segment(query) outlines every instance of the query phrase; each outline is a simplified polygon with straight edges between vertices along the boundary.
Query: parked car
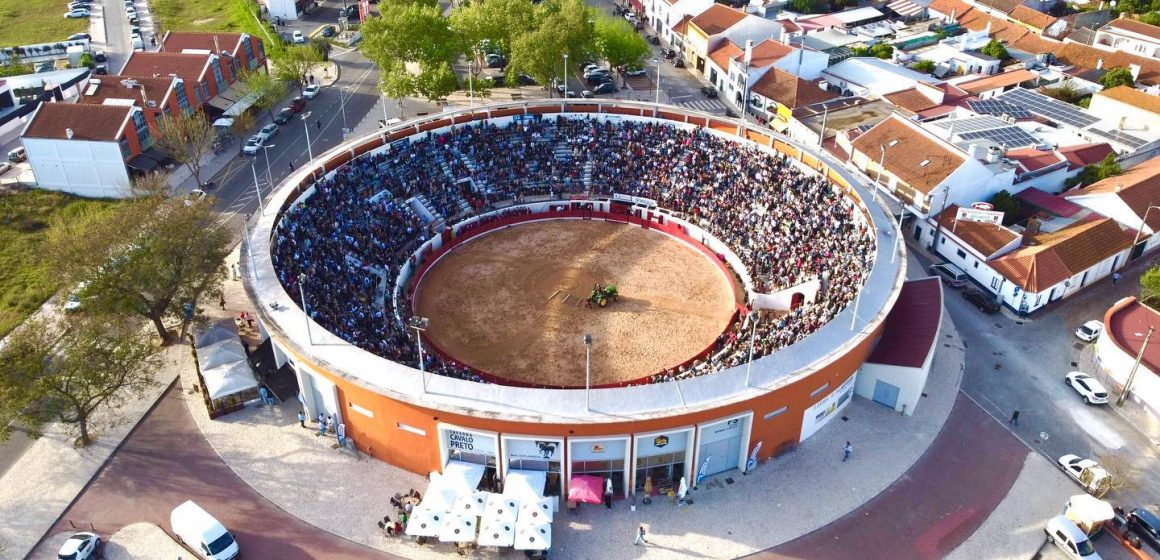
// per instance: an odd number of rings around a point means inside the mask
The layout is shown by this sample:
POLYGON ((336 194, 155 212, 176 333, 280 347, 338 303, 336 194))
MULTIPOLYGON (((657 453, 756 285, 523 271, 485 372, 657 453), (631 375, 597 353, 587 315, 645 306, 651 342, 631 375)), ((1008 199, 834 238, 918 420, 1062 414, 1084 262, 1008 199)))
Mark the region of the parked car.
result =
POLYGON ((252 156, 256 155, 263 146, 264 145, 262 139, 257 135, 253 135, 246 141, 242 149, 242 154, 245 155, 252 156))
POLYGON ((239 546, 231 533, 216 519, 193 501, 186 501, 171 511, 171 528, 178 541, 189 547, 202 558, 206 560, 233 560, 239 556, 239 546))
POLYGON ((95 75, 108 75, 108 68, 106 64, 98 64, 93 67, 92 73, 95 75))
POLYGON ((13 165, 8 162, 0 162, 0 175, 2 175, 13 169, 13 165))
POLYGON ((648 38, 648 42, 651 44, 655 45, 659 45, 660 44, 660 40, 659 36, 655 35, 650 35, 648 38))
POLYGON ((346 18, 356 17, 358 14, 358 9, 356 4, 351 4, 347 6, 339 9, 339 17, 348 17, 346 18))
POLYGON ((982 291, 974 288, 967 288, 962 292, 963 298, 982 311, 989 314, 997 313, 1000 309, 1000 305, 994 295, 982 291))
POLYGON ((195 203, 207 197, 208 196, 206 192, 200 189, 194 189, 186 195, 184 201, 183 200, 185 206, 191 206, 195 203))
POLYGON ((278 133, 279 129, 278 124, 271 123, 263 127, 258 131, 257 135, 261 137, 263 141, 263 143, 267 143, 270 139, 278 133))
POLYGON ((92 54, 94 62, 101 63, 107 62, 107 56, 103 51, 99 50, 93 50, 92 54))
POLYGON ((72 41, 73 40, 90 40, 91 42, 92 36, 88 33, 77 33, 68 37, 68 40, 72 41))
POLYGON ((294 113, 298 113, 305 109, 306 104, 305 100, 301 97, 296 97, 291 100, 289 107, 294 113))
POLYGON ((319 94, 321 87, 319 84, 310 84, 304 88, 303 93, 303 97, 306 99, 313 99, 319 94))
POLYGON ((1128 532, 1125 539, 1136 548, 1140 548, 1141 543, 1146 543, 1156 551, 1160 551, 1160 517, 1145 508, 1137 508, 1126 515, 1128 532))
POLYGON ((1106 389, 1097 380, 1082 372, 1074 371, 1065 375, 1065 383, 1072 388, 1083 397, 1085 404, 1107 404, 1108 400, 1108 394, 1106 389))
POLYGON ((61 547, 58 553, 58 559, 63 560, 88 560, 103 557, 102 551, 103 545, 101 538, 94 533, 88 532, 79 532, 67 538, 61 547))
POLYGON ((612 83, 613 79, 610 75, 604 74, 594 74, 586 78, 586 82, 590 85, 594 85, 593 86, 606 83, 612 83))
POLYGON ((1086 322, 1075 331, 1075 335, 1082 340, 1089 343, 1099 337, 1104 328, 1103 322, 1096 320, 1091 320, 1086 322))
POLYGON ((1049 520, 1045 528, 1048 542, 1056 545, 1070 558, 1078 560, 1099 560, 1100 558, 1088 536, 1063 514, 1049 520))
POLYGON ((294 112, 288 107, 280 110, 278 114, 273 119, 276 124, 281 125, 287 124, 293 118, 294 112))
POLYGON ((86 9, 73 9, 63 15, 66 18, 86 18, 90 17, 90 12, 86 9))
POLYGON ((582 98, 584 98, 589 99, 594 98, 594 93, 590 90, 584 89, 586 90, 582 90, 580 94, 582 98))
POLYGON ((91 9, 91 5, 80 3, 73 2, 67 5, 66 9, 70 11, 83 10, 87 11, 91 9))
POLYGON ((602 74, 606 75, 610 73, 610 69, 601 67, 594 65, 589 65, 583 69, 583 74, 585 78, 587 78, 593 75, 602 74))
POLYGON ((134 7, 128 7, 124 10, 128 18, 133 19, 137 17, 137 13, 134 7))
POLYGON ((333 25, 327 25, 322 28, 320 34, 322 37, 327 38, 335 37, 338 33, 337 28, 333 25))
POLYGON ((1101 490, 1110 483, 1110 474, 1095 461, 1090 459, 1084 459, 1072 453, 1059 458, 1058 462, 1069 476, 1081 484, 1085 491, 1093 493, 1101 490))
POLYGON ((485 60, 487 68, 502 68, 507 66, 507 59, 501 55, 492 53, 485 55, 485 60))
POLYGON ((956 289, 964 287, 967 283, 967 275, 961 268, 949 263, 939 263, 929 267, 928 272, 933 275, 941 277, 944 283, 956 289))
POLYGON ((8 161, 14 163, 18 163, 23 162, 27 159, 27 155, 26 151, 24 147, 18 147, 8 152, 8 161))
POLYGON ((718 91, 712 86, 707 85, 700 88, 701 92, 708 98, 712 99, 718 97, 718 91))
POLYGON ((646 75, 647 71, 643 67, 638 69, 630 69, 625 72, 626 75, 634 77, 646 75))
POLYGON ((301 44, 306 43, 306 38, 304 34, 299 30, 295 30, 292 34, 292 42, 296 44, 301 44))
POLYGON ((531 76, 523 73, 517 74, 517 84, 521 86, 527 86, 536 85, 536 80, 531 76))

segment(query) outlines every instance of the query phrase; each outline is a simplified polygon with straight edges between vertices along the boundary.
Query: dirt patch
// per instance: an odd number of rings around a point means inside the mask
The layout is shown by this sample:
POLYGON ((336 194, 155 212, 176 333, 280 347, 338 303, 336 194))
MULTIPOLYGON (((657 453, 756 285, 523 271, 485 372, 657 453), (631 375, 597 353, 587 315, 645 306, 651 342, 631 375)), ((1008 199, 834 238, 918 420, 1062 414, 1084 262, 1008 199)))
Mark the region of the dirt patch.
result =
POLYGON ((191 24, 197 26, 202 26, 213 22, 218 18, 204 18, 195 20, 191 24))
POLYGON ((584 333, 592 333, 591 371, 593 385, 637 379, 678 365, 707 347, 727 326, 734 309, 730 283, 706 256, 664 234, 634 226, 597 221, 558 220, 517 225, 470 241, 452 251, 427 273, 415 298, 417 314, 431 318, 426 338, 457 360, 497 376, 522 382, 583 387, 585 376, 584 333), (595 282, 617 283, 622 297, 604 309, 575 304, 588 295, 595 282))

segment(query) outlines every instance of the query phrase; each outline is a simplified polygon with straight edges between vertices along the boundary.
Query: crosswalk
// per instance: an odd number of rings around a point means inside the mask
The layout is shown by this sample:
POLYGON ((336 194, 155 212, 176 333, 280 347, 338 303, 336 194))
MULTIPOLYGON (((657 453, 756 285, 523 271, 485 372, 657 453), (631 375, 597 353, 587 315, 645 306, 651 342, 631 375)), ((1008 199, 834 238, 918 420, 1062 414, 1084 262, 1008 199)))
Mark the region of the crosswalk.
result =
POLYGON ((700 111, 711 113, 724 114, 726 107, 720 100, 714 99, 697 99, 699 100, 684 101, 676 103, 680 106, 700 111))

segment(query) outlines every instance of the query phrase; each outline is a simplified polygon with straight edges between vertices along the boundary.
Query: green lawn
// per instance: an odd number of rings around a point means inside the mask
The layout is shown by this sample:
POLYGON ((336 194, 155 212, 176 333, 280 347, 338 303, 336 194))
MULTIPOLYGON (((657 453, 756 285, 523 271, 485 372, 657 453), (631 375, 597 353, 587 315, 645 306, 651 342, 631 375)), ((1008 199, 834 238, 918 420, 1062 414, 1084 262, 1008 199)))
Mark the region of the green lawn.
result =
POLYGON ((161 30, 198 31, 244 31, 241 15, 237 0, 155 0, 149 4, 160 25, 161 30))
POLYGON ((115 203, 108 201, 81 199, 53 192, 33 190, 25 192, 0 193, 0 336, 4 336, 60 289, 59 279, 50 269, 43 257, 47 231, 53 217, 74 215, 87 208, 110 209, 115 203))
POLYGON ((6 47, 62 41, 72 34, 88 31, 88 19, 63 19, 68 1, 64 0, 0 0, 0 47, 6 47))

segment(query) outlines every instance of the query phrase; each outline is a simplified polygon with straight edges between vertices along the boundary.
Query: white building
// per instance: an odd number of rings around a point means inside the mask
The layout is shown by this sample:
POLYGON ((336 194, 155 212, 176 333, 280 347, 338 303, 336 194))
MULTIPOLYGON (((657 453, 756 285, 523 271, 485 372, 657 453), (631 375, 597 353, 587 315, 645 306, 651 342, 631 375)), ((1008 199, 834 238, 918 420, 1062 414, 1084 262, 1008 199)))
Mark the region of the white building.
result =
POLYGON ((938 78, 911 70, 885 60, 872 57, 855 57, 840 62, 824 70, 821 75, 830 85, 839 87, 846 95, 865 96, 882 96, 904 90, 914 88, 917 83, 935 84, 941 82, 938 78))
POLYGON ((126 161, 151 145, 149 129, 142 111, 130 101, 126 104, 102 104, 48 103, 41 104, 22 133, 22 142, 27 151, 29 161, 39 187, 94 198, 124 198, 132 195, 131 184, 126 161))
POLYGON ((1160 96, 1152 94, 1124 85, 1097 92, 1091 99, 1089 110, 1092 114, 1097 115, 1106 122, 1116 124, 1115 129, 1138 136, 1160 135, 1160 96))
POLYGON ((1094 41, 1095 46, 1101 46, 1142 56, 1154 58, 1160 58, 1160 27, 1151 25, 1135 20, 1122 17, 1109 23, 1097 30, 1094 41))
POLYGON ((1000 60, 981 53, 979 50, 990 41, 989 29, 969 32, 954 38, 945 39, 929 49, 920 50, 914 55, 914 59, 931 61, 943 72, 948 72, 956 74, 978 74, 989 75, 997 73, 1000 67, 1000 60))
POLYGON ((1160 245, 1160 236, 1155 235, 1160 229, 1160 207, 1155 214, 1148 209, 1153 205, 1160 204, 1160 158, 1155 158, 1132 168, 1120 175, 1107 178, 1084 188, 1069 191, 1064 196, 1071 202, 1092 210, 1110 218, 1128 229, 1141 232, 1140 241, 1131 254, 1132 261, 1160 245))
MULTIPOLYGON (((724 62, 727 58, 719 57, 724 61, 711 68, 710 54, 731 42, 734 49, 751 41, 757 44, 767 39, 777 39, 781 37, 783 28, 780 22, 753 15, 719 4, 714 5, 691 18, 685 26, 684 51, 689 71, 702 75, 712 82, 717 82, 711 75, 714 70, 722 75, 722 80, 728 73, 728 64, 724 62)), ((730 50, 727 54, 737 55, 730 50)))
POLYGON ((735 105, 740 106, 746 88, 752 90, 755 84, 771 70, 777 69, 806 80, 812 80, 819 77, 828 64, 828 55, 813 50, 791 46, 773 39, 768 39, 753 44, 748 65, 745 59, 745 44, 737 44, 729 40, 723 41, 719 47, 710 54, 708 68, 705 77, 735 105))
POLYGON ((886 319, 882 336, 868 359, 859 370, 855 383, 855 394, 911 416, 920 402, 938 341, 942 314, 942 282, 936 277, 905 282, 894 307, 886 319))
POLYGON ((666 43, 676 46, 680 51, 683 44, 683 33, 674 33, 673 28, 679 24, 686 16, 693 16, 701 13, 714 4, 713 0, 647 0, 644 4, 647 17, 651 26, 666 43))
POLYGON ((1151 425, 1145 421, 1143 428, 1154 441, 1160 438, 1157 427, 1160 417, 1160 349, 1156 337, 1160 337, 1160 313, 1137 301, 1135 297, 1128 297, 1117 302, 1104 314, 1105 329, 1097 339, 1095 346, 1098 373, 1103 374, 1111 399, 1118 399, 1124 389, 1138 357, 1141 358, 1130 387, 1126 402, 1131 406, 1139 406, 1152 420, 1151 425), (1148 347, 1141 353, 1144 336, 1151 328, 1155 331, 1148 347))

